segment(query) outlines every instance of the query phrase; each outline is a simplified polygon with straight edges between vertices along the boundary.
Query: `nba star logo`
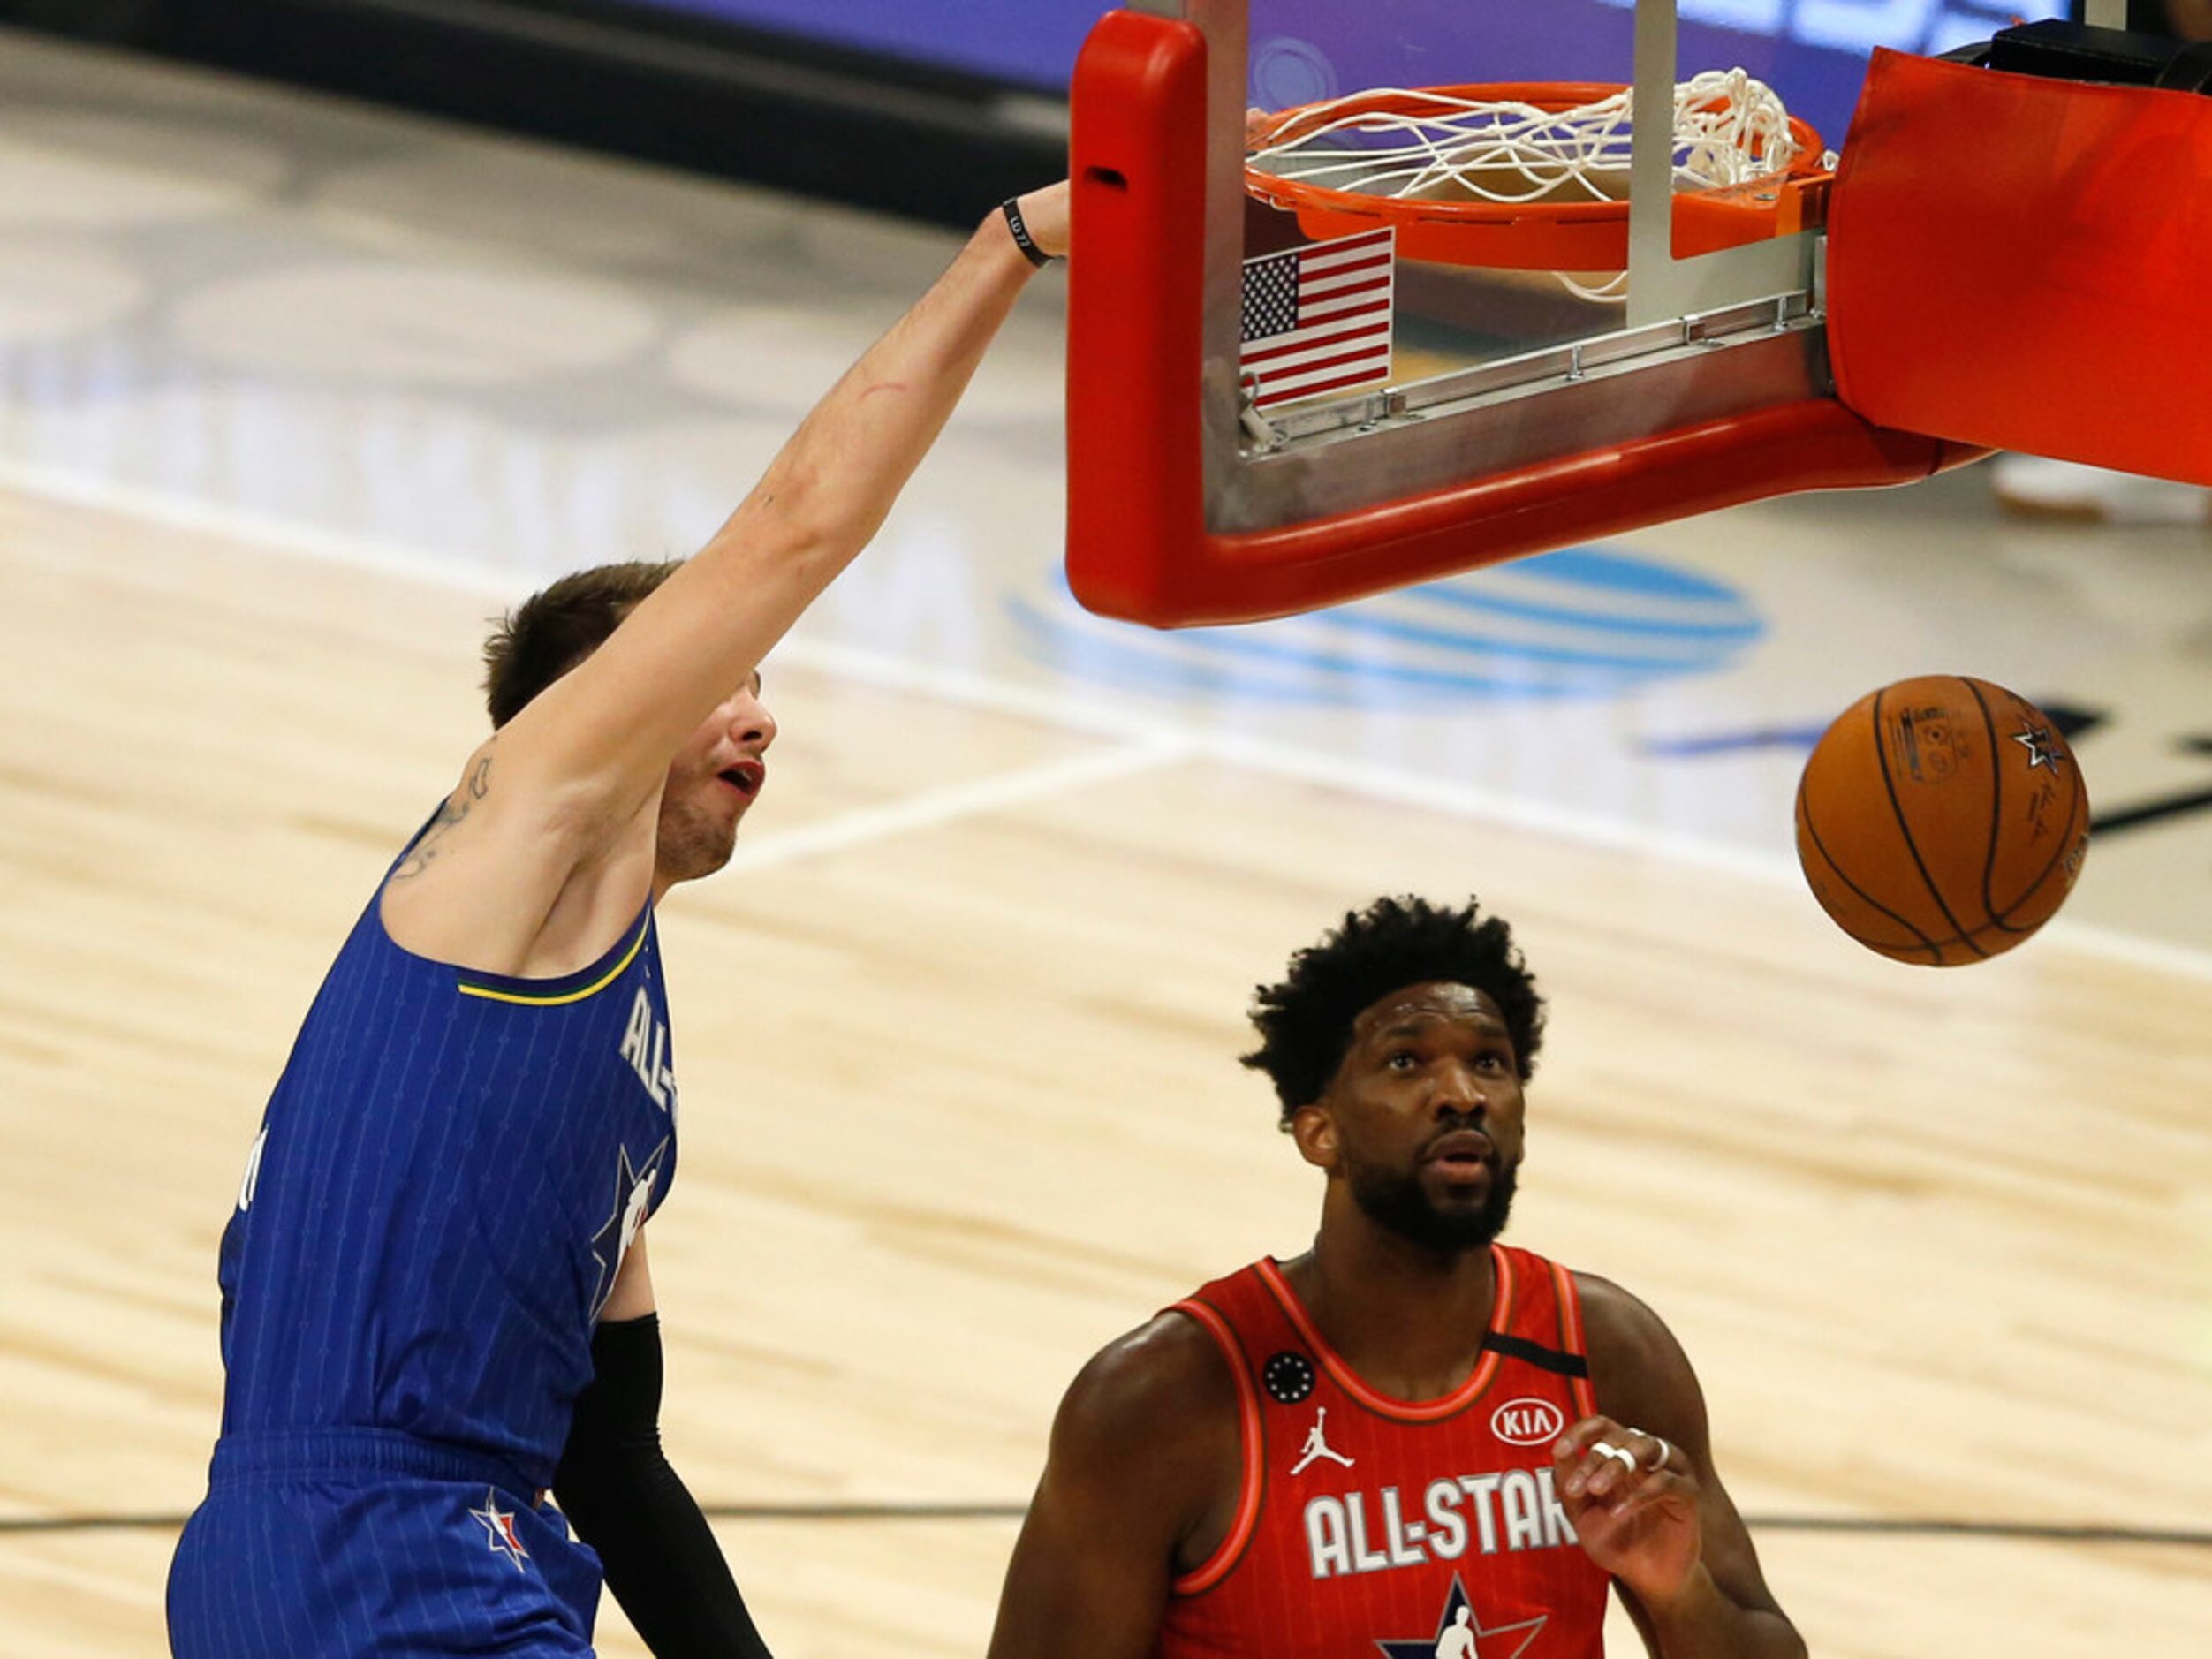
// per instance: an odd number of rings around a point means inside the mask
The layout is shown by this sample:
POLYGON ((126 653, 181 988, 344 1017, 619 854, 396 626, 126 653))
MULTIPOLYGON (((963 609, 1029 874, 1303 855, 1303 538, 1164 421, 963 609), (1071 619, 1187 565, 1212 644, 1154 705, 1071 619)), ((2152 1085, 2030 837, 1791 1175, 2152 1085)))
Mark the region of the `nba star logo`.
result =
POLYGON ((670 1140, 664 1136, 640 1166, 633 1166, 626 1146, 619 1148, 611 1207, 607 1219, 593 1235, 590 1246, 597 1274, 590 1302, 590 1318, 595 1322, 611 1292, 622 1262, 648 1210, 652 1193, 660 1176, 670 1140))
POLYGON ((514 1512, 500 1509, 496 1489, 488 1488, 485 1507, 469 1511, 471 1516, 486 1530, 489 1549, 506 1557, 519 1572, 526 1571, 523 1564, 528 1554, 514 1530, 514 1512))
POLYGON ((1455 1573, 1436 1634, 1433 1637, 1376 1640, 1384 1659, 1520 1659, 1549 1618, 1547 1614, 1492 1628, 1483 1628, 1476 1618, 1458 1574, 1455 1573), (1519 1634, 1519 1640, 1510 1647, 1499 1645, 1499 1638, 1519 1634))
POLYGON ((2067 757, 2052 741, 2049 729, 2031 724, 2012 736, 2013 740, 2025 747, 2029 756, 2029 770, 2048 768, 2056 773, 2067 757))

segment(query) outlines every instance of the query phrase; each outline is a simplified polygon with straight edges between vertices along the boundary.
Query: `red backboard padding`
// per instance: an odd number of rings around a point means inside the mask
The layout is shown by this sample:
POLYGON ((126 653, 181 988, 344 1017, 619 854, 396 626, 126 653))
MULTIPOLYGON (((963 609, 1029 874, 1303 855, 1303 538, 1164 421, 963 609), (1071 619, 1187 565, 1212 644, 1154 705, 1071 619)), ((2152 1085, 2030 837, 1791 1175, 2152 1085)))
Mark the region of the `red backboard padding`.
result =
POLYGON ((2034 78, 1882 51, 1875 54, 1830 198, 1829 341, 1839 398, 1869 420, 1957 439, 2212 486, 2212 96, 2034 78))
POLYGON ((1069 577, 1079 599, 1102 613, 1157 622, 1159 573, 1148 568, 1166 555, 1162 541, 1182 542, 1202 524, 1201 440, 1206 128, 1206 43, 1195 26, 1146 14, 1114 11, 1096 24, 1078 60, 1072 95, 1072 201, 1067 401, 1069 577))
POLYGON ((1906 482, 1973 457, 1965 448, 1872 426, 1830 398, 1799 401, 1487 477, 1398 502, 1261 532, 1222 535, 1207 528, 1203 490, 1202 401, 1207 42, 1190 23, 1117 11, 1096 25, 1077 64, 1073 87, 1073 228, 1070 276, 1067 572, 1075 595, 1093 611, 1163 627, 1243 621, 1297 613, 1501 560, 1794 490, 1906 482))

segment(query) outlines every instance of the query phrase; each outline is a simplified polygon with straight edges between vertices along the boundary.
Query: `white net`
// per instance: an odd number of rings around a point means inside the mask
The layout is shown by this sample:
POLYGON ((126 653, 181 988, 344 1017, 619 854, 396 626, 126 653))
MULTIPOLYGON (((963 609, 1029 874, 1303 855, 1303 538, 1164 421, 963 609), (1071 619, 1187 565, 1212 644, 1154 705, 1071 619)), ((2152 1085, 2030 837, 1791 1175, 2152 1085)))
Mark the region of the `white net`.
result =
MULTIPOLYGON (((1635 94, 1626 89, 1566 109, 1547 109, 1519 100, 1481 100, 1436 91, 1373 88, 1306 107, 1245 158, 1252 170, 1330 190, 1432 201, 1488 201, 1502 207, 1627 200, 1635 94)), ((1675 189, 1709 190, 1786 170, 1799 149, 1781 95, 1742 69, 1712 69, 1675 86, 1675 189)), ((1625 293, 1625 272, 1590 286, 1561 271, 1558 280, 1589 301, 1618 301, 1625 293)))
MULTIPOLYGON (((1626 89, 1572 108, 1550 109, 1523 101, 1472 99, 1435 90, 1372 89, 1307 107, 1246 158, 1257 172, 1320 187, 1377 196, 1509 206, 1626 201, 1632 140, 1632 93, 1626 89)), ((1672 163, 1677 190, 1707 189, 1734 185, 1785 170, 1798 155, 1787 110, 1774 89, 1739 68, 1703 72, 1677 86, 1674 101, 1672 163)), ((1563 275, 1568 287, 1591 299, 1617 299, 1624 292, 1624 277, 1592 288, 1563 275)))
MULTIPOLYGON (((1436 91, 1370 90, 1307 107, 1276 141, 1252 152, 1247 163, 1262 172, 1337 189, 1394 197, 1478 200, 1504 203, 1625 200, 1632 141, 1632 94, 1629 89, 1572 108, 1551 110, 1522 102, 1478 102, 1436 91), (1418 105, 1417 111, 1376 107, 1379 101, 1418 105)), ((1774 89, 1739 69, 1703 72, 1675 88, 1674 165, 1677 188, 1710 188, 1740 183, 1786 169, 1797 154, 1786 109, 1774 89)))

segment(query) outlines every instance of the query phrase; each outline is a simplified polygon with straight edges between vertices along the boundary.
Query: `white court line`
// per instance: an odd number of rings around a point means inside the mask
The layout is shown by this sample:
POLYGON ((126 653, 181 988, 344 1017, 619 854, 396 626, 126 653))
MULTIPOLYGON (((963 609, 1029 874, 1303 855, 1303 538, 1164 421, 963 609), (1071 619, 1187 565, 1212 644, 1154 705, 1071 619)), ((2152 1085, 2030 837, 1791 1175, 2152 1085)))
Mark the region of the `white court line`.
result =
POLYGON ((183 531, 247 542, 277 553, 393 576, 443 589, 520 597, 546 579, 535 571, 496 572, 406 545, 352 535, 278 516, 207 504, 179 494, 115 482, 100 475, 0 456, 0 487, 72 505, 129 515, 183 531))
MULTIPOLYGON (((1659 858, 1739 877, 1791 885, 1800 879, 1793 859, 1694 837, 1656 834, 1616 819, 1506 798, 1432 776, 1345 759, 1304 747, 1234 735, 1184 733, 1163 716, 1141 715, 1133 699, 1114 701, 936 665, 831 641, 808 640, 801 633, 776 648, 777 659, 845 678, 1095 736, 1134 740, 1102 754, 1083 756, 915 798, 917 805, 943 799, 948 818, 917 820, 917 825, 991 810, 989 805, 964 806, 951 798, 1002 782, 1015 792, 1006 805, 1077 786, 1087 779, 1056 782, 1054 768, 1096 765, 1102 778, 1193 757, 1339 790, 1360 796, 1659 858)), ((0 456, 0 487, 193 531, 246 541, 279 553, 367 570, 448 589, 516 597, 549 577, 538 571, 497 572, 443 561, 416 547, 346 534, 284 518, 208 504, 173 493, 124 484, 94 473, 0 456)), ((2087 954, 2154 971, 2212 981, 2212 953, 2060 919, 2042 936, 2087 954)), ((894 806, 856 814, 855 842, 876 838, 898 828, 874 829, 872 819, 900 810, 894 806)), ((761 864, 783 861, 765 839, 731 859, 735 867, 752 851, 761 864)))
POLYGON ((1190 758, 1198 746, 1173 734, 1163 734, 1106 751, 1087 753, 916 794, 883 807, 858 810, 817 823, 740 845, 725 867, 735 870, 769 867, 1039 800, 1060 793, 1149 771, 1190 758))
POLYGON ((1222 732, 1189 732, 1158 716, 1140 715, 1130 703, 1108 704, 1091 695, 1000 679, 976 671, 924 663, 841 643, 792 637, 776 648, 776 658, 846 681, 1102 736, 1181 737, 1195 758, 1454 816, 1473 818, 1617 850, 1648 852, 1726 873, 1784 882, 1799 880, 1794 859, 1763 855, 1723 842, 1657 834, 1617 819, 1507 797, 1431 776, 1345 758, 1325 749, 1222 732))
MULTIPOLYGON (((1317 749, 1223 733, 1199 733, 1187 736, 1189 757, 1416 808, 1663 860, 1729 876, 1794 888, 1804 882, 1793 852, 1765 853, 1723 841, 1651 831, 1628 822, 1500 795, 1444 779, 1345 758, 1317 749)), ((970 670, 926 664, 836 642, 791 639, 776 648, 783 660, 844 679, 1098 734, 1172 736, 1170 729, 1057 689, 1021 685, 970 670)), ((2040 936, 2089 955, 2133 966, 2212 982, 2212 953, 2061 918, 2049 924, 2040 936)))

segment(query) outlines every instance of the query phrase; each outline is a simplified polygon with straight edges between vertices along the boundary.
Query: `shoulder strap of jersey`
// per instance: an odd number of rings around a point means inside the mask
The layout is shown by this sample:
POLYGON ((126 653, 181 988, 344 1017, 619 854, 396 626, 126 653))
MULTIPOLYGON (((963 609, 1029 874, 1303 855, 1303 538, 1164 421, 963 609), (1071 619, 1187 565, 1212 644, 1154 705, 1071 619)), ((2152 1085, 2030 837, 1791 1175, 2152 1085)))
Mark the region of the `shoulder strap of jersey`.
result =
POLYGON ((1503 1328, 1486 1336, 1484 1346, 1565 1377, 1579 1414, 1587 1416, 1595 1413, 1595 1390, 1590 1376, 1579 1291, 1572 1272, 1561 1265, 1527 1251, 1498 1245, 1525 1290, 1503 1328))
POLYGON ((1266 1320, 1274 1304, 1261 1283, 1256 1265, 1212 1282, 1171 1307, 1203 1328, 1219 1346, 1234 1380, 1238 1399, 1240 1471, 1236 1516, 1221 1542, 1202 1564, 1172 1581, 1172 1594, 1187 1597, 1210 1589, 1229 1574, 1248 1545, 1261 1513, 1265 1489, 1265 1444, 1252 1344, 1262 1333, 1254 1328, 1254 1319, 1266 1320))

